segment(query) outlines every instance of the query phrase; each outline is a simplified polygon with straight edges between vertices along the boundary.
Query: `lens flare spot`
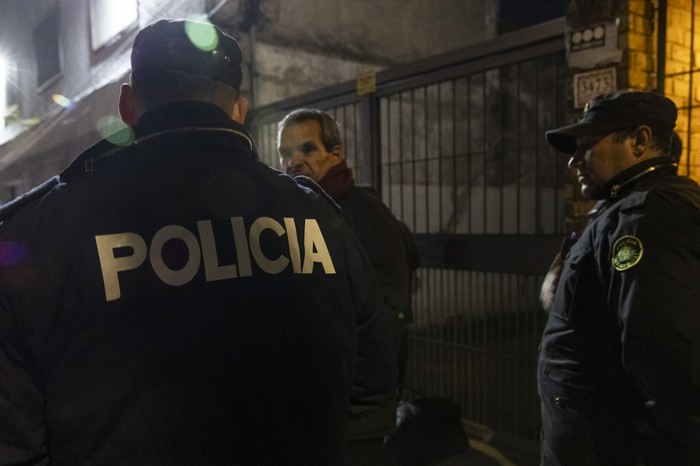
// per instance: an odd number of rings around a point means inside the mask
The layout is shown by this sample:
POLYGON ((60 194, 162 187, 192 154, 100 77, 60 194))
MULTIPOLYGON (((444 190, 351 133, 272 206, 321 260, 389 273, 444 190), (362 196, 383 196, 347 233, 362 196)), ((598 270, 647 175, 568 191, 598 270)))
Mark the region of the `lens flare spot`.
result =
POLYGON ((134 133, 132 128, 126 125, 118 118, 114 116, 107 116, 102 118, 98 122, 98 131, 103 138, 116 145, 125 146, 134 142, 135 138, 134 133))
POLYGON ((0 266, 13 266, 21 264, 25 262, 27 257, 27 252, 25 247, 19 243, 10 241, 0 241, 0 266))
POLYGON ((66 97, 59 94, 54 94, 52 97, 53 101, 58 105, 69 110, 74 108, 75 107, 75 103, 70 99, 66 97))
POLYGON ((218 35, 214 26, 207 20, 201 17, 195 17, 190 21, 186 22, 185 30, 189 38, 195 46, 204 51, 211 51, 215 50, 218 44, 218 35))

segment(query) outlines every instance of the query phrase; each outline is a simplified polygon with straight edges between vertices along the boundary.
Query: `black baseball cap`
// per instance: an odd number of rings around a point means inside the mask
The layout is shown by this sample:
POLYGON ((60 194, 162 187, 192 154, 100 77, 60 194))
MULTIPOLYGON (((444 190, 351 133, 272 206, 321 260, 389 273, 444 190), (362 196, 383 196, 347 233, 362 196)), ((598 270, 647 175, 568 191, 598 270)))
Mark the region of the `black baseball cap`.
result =
POLYGON ((677 109, 673 101, 655 92, 633 91, 622 91, 603 95, 594 98, 587 104, 579 121, 575 124, 545 132, 546 141, 554 148, 566 154, 573 154, 577 149, 576 138, 582 136, 604 136, 620 130, 633 129, 643 125, 649 126, 654 134, 660 139, 670 143, 677 116, 677 109))
POLYGON ((240 89, 242 78, 242 56, 240 48, 235 39, 207 21, 180 19, 162 19, 144 28, 137 35, 133 45, 131 57, 132 74, 153 77, 166 77, 168 70, 177 70, 204 75, 231 86, 236 89, 240 89))

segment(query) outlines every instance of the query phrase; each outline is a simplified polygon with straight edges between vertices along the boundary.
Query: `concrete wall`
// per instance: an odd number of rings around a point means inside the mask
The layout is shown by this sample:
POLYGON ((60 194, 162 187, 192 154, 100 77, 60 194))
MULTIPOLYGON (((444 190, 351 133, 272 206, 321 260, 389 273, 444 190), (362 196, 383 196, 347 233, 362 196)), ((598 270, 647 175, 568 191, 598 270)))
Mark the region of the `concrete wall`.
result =
POLYGON ((256 2, 230 1, 212 19, 239 38, 254 81, 251 92, 255 105, 263 105, 353 79, 360 73, 379 70, 400 64, 408 63, 471 45, 495 37, 496 29, 497 2, 482 0, 436 0, 429 2, 414 0, 382 0, 261 0, 256 2))
POLYGON ((258 35, 261 41, 283 44, 292 43, 298 48, 344 57, 353 57, 361 61, 367 60, 388 65, 405 63, 463 47, 495 36, 494 6, 497 2, 454 0, 433 0, 429 2, 422 0, 268 0, 262 3, 278 5, 269 16, 268 25, 259 28, 258 35))

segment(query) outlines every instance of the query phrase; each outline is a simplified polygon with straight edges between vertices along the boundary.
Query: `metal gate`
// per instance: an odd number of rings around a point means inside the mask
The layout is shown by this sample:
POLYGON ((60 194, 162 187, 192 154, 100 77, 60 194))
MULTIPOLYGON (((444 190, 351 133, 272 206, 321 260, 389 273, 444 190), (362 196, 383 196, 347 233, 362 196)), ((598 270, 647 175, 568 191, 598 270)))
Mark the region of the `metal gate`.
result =
POLYGON ((540 282, 560 242, 564 227, 566 158, 551 151, 544 141, 544 131, 564 123, 566 73, 563 20, 556 20, 454 53, 377 74, 377 92, 359 97, 352 82, 256 110, 252 122, 262 160, 277 167, 276 124, 288 110, 305 106, 326 109, 340 122, 347 157, 360 183, 372 184, 381 194, 384 201, 414 232, 422 263, 413 300, 415 320, 410 329, 407 387, 416 395, 449 397, 462 405, 468 418, 497 432, 536 444, 539 431, 539 404, 536 391, 536 352, 545 317, 538 300, 540 282))

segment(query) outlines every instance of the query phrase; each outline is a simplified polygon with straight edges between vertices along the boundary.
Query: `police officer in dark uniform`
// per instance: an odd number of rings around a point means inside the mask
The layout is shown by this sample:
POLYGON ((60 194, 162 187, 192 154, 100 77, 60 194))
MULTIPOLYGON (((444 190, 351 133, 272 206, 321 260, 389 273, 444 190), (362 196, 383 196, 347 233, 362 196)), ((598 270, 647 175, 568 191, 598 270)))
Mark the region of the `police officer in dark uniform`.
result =
POLYGON ((131 85, 123 84, 118 108, 129 128, 113 139, 102 141, 80 155, 61 175, 0 210, 0 464, 57 465, 101 464, 236 465, 342 465, 350 396, 370 404, 394 393, 395 367, 388 320, 382 312, 381 294, 373 268, 332 202, 313 185, 307 186, 257 161, 250 136, 242 124, 248 104, 237 95, 241 82, 241 52, 235 40, 206 22, 162 20, 141 30, 133 43, 131 85))
POLYGON ((542 412, 542 465, 700 465, 700 243, 700 189, 694 181, 677 175, 675 160, 667 155, 677 114, 675 103, 657 93, 632 91, 600 96, 589 103, 578 123, 545 133, 550 146, 572 156, 568 166, 576 169, 583 195, 602 201, 585 230, 568 251, 563 251, 563 270, 540 346, 538 377, 542 412))

